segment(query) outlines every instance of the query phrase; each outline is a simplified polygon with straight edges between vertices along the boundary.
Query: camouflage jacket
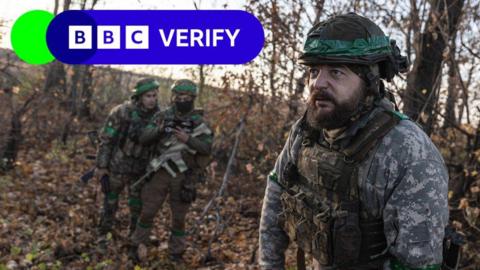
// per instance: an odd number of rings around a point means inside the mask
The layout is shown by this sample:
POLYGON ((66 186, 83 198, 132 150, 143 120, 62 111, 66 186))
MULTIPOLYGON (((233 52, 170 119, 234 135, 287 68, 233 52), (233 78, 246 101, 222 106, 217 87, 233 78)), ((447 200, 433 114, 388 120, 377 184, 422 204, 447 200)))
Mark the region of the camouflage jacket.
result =
POLYGON ((107 118, 99 136, 100 142, 98 147, 96 164, 98 168, 107 168, 111 173, 128 174, 141 174, 145 171, 152 149, 139 143, 139 138, 144 130, 151 124, 152 118, 159 110, 158 107, 147 112, 142 109, 133 101, 127 101, 112 109, 107 118))
POLYGON ((163 153, 166 148, 166 142, 170 141, 174 136, 170 129, 185 124, 182 128, 186 133, 192 133, 193 130, 203 124, 206 126, 210 134, 204 134, 194 137, 191 135, 185 145, 194 150, 195 154, 190 153, 187 151, 181 153, 183 158, 186 162, 189 169, 198 169, 203 170, 208 163, 210 159, 211 150, 213 141, 213 134, 204 119, 202 111, 197 109, 185 115, 180 116, 176 111, 174 106, 173 106, 160 113, 157 113, 150 125, 140 134, 139 141, 146 146, 153 145, 155 149, 154 155, 159 155, 163 153))
MULTIPOLYGON (((384 263, 384 269, 390 269, 390 261, 395 260, 406 267, 417 268, 441 264, 442 258, 442 247, 445 227, 448 221, 448 174, 440 153, 426 134, 413 121, 403 120, 387 133, 366 160, 360 164, 358 178, 361 205, 372 217, 383 218, 385 234, 388 246, 386 251, 391 257, 384 263)), ((292 128, 286 143, 276 162, 274 169, 269 177, 264 198, 259 233, 260 248, 259 263, 263 269, 284 269, 284 253, 289 243, 288 237, 278 222, 278 216, 283 210, 279 196, 283 189, 274 181, 275 177, 282 177, 283 171, 287 162, 296 160, 302 139, 299 120, 292 128)), ((331 147, 345 146, 355 135, 373 116, 385 108, 377 106, 369 113, 363 116, 334 140, 331 147)), ((360 265, 357 269, 363 269, 360 265)))

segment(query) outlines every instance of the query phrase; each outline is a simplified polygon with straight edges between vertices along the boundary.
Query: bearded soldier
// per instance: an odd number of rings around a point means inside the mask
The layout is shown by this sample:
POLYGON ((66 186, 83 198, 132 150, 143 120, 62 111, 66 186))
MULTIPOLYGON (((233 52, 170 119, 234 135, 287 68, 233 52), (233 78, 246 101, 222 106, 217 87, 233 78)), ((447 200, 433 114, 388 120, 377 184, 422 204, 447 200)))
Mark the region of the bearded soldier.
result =
POLYGON ((448 218, 447 195, 448 174, 441 155, 430 139, 416 124, 394 109, 391 102, 385 98, 385 90, 382 79, 389 81, 400 72, 407 69, 407 59, 402 57, 394 41, 389 39, 377 25, 365 17, 350 13, 331 18, 317 24, 309 31, 300 60, 309 70, 308 84, 310 92, 305 115, 295 123, 269 177, 263 204, 260 229, 260 264, 263 269, 284 269, 284 253, 290 240, 298 245, 300 262, 304 252, 313 256, 314 269, 439 269, 442 261, 442 242, 448 218))
MULTIPOLYGON (((100 142, 97 153, 96 167, 95 174, 100 179, 106 175, 109 176, 108 183, 102 183, 102 188, 106 189, 102 214, 99 228, 99 232, 102 236, 111 231, 118 205, 119 196, 125 186, 130 187, 130 185, 144 173, 152 150, 138 142, 139 138, 143 130, 150 125, 154 115, 160 110, 157 104, 157 92, 159 85, 157 81, 151 78, 139 80, 136 85, 131 100, 125 102, 113 108, 107 118, 104 126, 99 136, 100 142)), ((130 211, 130 225, 129 229, 131 234, 134 229, 141 210, 141 204, 140 195, 141 185, 135 189, 128 188, 128 204, 130 211)))
POLYGON ((195 181, 208 163, 212 145, 213 133, 203 120, 202 111, 194 109, 194 103, 197 91, 196 85, 188 80, 178 80, 172 87, 172 106, 161 114, 162 119, 154 121, 160 124, 155 128, 146 130, 140 139, 145 144, 156 143, 158 155, 150 162, 151 166, 156 167, 155 172, 149 181, 144 185, 141 195, 143 207, 136 229, 131 238, 132 244, 128 255, 133 259, 137 260, 137 246, 148 241, 154 218, 168 194, 172 218, 171 227, 171 233, 169 241, 169 251, 172 261, 181 261, 185 248, 185 218, 190 204, 194 201, 196 196, 195 181))

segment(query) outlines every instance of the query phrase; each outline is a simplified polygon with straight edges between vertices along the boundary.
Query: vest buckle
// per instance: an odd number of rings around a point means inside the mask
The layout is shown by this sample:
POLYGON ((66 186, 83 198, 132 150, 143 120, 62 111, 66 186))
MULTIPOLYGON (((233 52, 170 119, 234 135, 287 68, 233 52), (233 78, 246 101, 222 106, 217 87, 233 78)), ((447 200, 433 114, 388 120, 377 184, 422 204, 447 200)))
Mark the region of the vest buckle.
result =
POLYGON ((349 157, 346 155, 344 155, 343 160, 345 163, 350 164, 354 163, 354 160, 349 157))

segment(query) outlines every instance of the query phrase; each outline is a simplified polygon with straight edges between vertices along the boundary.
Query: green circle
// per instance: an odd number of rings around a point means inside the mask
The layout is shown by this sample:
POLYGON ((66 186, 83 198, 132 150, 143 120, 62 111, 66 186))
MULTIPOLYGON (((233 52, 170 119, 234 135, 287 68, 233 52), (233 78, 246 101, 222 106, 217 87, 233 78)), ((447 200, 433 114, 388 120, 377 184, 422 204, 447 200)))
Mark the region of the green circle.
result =
POLYGON ((47 64, 55 59, 48 48, 46 39, 47 29, 54 16, 53 14, 47 11, 39 10, 32 10, 20 16, 15 22, 11 31, 11 41, 12 47, 17 56, 24 61, 30 64, 47 64))

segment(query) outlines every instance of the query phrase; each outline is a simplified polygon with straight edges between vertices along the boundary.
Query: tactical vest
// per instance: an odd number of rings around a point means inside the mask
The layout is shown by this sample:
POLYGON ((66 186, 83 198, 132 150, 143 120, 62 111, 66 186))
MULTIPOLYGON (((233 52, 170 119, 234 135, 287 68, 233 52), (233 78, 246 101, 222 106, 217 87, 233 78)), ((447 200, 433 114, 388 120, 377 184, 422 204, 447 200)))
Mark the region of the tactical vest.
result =
POLYGON ((283 188, 281 199, 283 210, 279 217, 280 222, 292 241, 296 242, 299 248, 312 255, 323 266, 337 267, 337 269, 352 269, 359 265, 378 262, 379 266, 383 261, 387 245, 383 229, 383 219, 370 217, 363 208, 359 198, 358 177, 358 171, 360 163, 365 160, 375 145, 403 118, 397 112, 389 111, 383 111, 376 114, 357 134, 345 148, 338 150, 334 150, 315 141, 306 136, 302 136, 302 143, 299 150, 296 164, 288 164, 283 173, 280 184, 283 188))
POLYGON ((151 119, 155 114, 153 111, 149 117, 142 117, 138 109, 134 104, 129 104, 125 115, 119 130, 119 135, 117 143, 117 147, 112 157, 111 164, 111 169, 118 173, 143 173, 147 167, 149 159, 153 151, 152 147, 146 146, 139 143, 138 139, 141 131, 150 123, 151 119))
POLYGON ((119 145, 123 152, 127 157, 140 158, 148 159, 148 154, 144 151, 148 148, 139 143, 138 138, 139 140, 140 133, 150 122, 154 114, 153 112, 149 117, 143 118, 140 116, 141 112, 136 108, 132 108, 129 112, 128 119, 126 119, 124 123, 125 127, 121 128, 125 130, 122 136, 119 145))

